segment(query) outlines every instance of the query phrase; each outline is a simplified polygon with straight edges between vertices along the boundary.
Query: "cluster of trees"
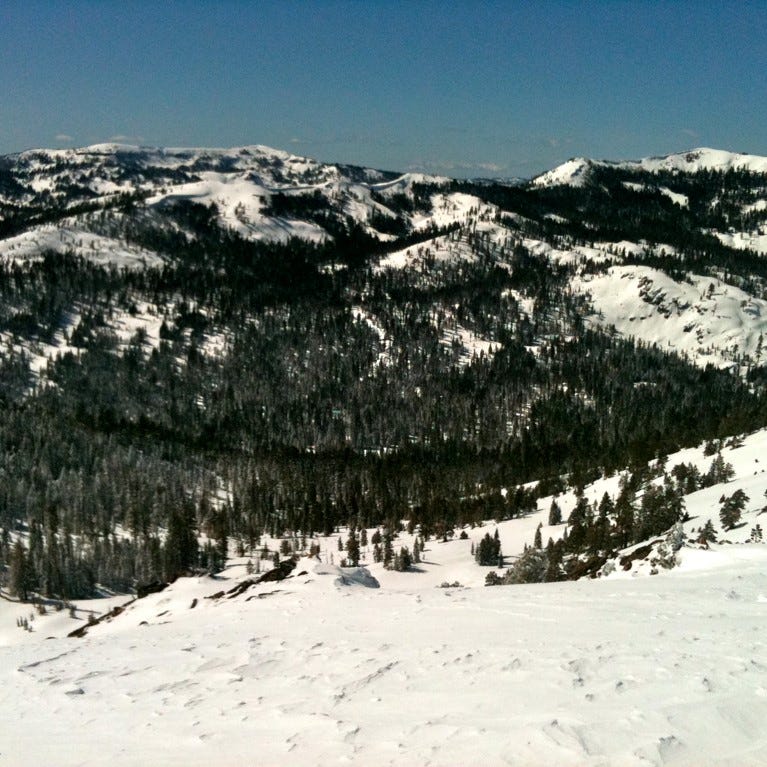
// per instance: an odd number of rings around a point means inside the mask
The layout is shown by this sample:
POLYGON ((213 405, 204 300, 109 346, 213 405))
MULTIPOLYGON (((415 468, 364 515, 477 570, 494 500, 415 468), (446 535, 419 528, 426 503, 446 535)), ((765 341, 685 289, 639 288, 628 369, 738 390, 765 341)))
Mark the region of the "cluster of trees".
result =
MULTIPOLYGON (((621 477, 619 493, 614 501, 606 492, 598 502, 590 503, 581 492, 570 514, 562 538, 556 541, 552 539, 543 547, 540 524, 532 546, 527 548, 502 576, 492 571, 487 576, 488 585, 573 579, 595 573, 620 550, 654 537, 665 535, 679 523, 686 520, 684 496, 701 488, 728 481, 733 475, 733 468, 717 452, 708 471, 701 475, 692 464, 677 464, 668 473, 661 461, 653 467, 638 466, 621 477)), ((731 496, 722 498, 721 521, 726 530, 736 525, 748 499, 741 489, 731 496)), ((548 525, 560 525, 562 518, 561 509, 554 499, 550 508, 548 525)), ((715 530, 709 521, 698 538, 702 542, 717 540, 715 530)), ((495 564, 489 557, 482 560, 477 557, 479 564, 495 564)))
POLYGON ((475 560, 479 565, 486 566, 490 565, 502 567, 504 562, 499 536, 497 528, 493 536, 488 533, 481 539, 479 543, 474 549, 475 560))

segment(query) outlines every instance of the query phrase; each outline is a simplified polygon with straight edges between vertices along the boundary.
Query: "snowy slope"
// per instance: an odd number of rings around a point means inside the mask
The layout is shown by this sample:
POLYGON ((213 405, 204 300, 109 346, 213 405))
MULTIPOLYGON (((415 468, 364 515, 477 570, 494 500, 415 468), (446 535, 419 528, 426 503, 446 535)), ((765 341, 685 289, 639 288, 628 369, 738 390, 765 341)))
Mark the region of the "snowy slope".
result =
POLYGON ((340 585, 333 568, 299 563, 308 574, 251 589, 237 599, 204 599, 233 581, 179 581, 169 591, 143 599, 131 612, 91 631, 84 639, 42 639, 43 631, 21 645, 0 648, 0 696, 5 714, 0 746, 0 765, 188 765, 231 764, 332 765, 340 763, 387 765, 667 765, 760 765, 767 759, 767 740, 761 725, 767 715, 767 669, 763 631, 767 594, 764 578, 765 547, 734 548, 715 571, 676 571, 661 579, 613 580, 487 589, 422 589, 415 573, 408 591, 340 585))
POLYGON ((21 262, 40 259, 46 251, 73 254, 103 266, 113 266, 135 270, 161 265, 163 261, 158 254, 114 238, 103 236, 89 231, 76 221, 62 221, 59 225, 48 224, 33 228, 16 236, 0 240, 0 261, 21 262))
POLYGON ((620 168, 653 172, 664 170, 670 170, 687 173, 694 173, 704 170, 726 171, 730 169, 747 170, 756 173, 767 173, 767 157, 707 148, 697 148, 690 151, 658 157, 651 157, 630 161, 611 161, 574 158, 532 179, 531 184, 537 187, 546 187, 560 185, 582 186, 587 178, 589 169, 598 166, 620 168))
POLYGON ((767 331, 767 302, 714 278, 688 274, 688 281, 678 282, 659 270, 641 266, 615 266, 600 274, 583 276, 573 281, 573 289, 590 294, 594 309, 593 322, 604 327, 612 326, 622 335, 658 345, 664 349, 689 356, 699 366, 711 363, 718 367, 732 367, 745 354, 760 365, 767 361, 767 350, 762 341, 767 331))
POLYGON ((748 249, 753 250, 762 255, 767 255, 767 225, 762 225, 755 230, 748 232, 712 232, 724 245, 741 250, 748 249))
POLYGON ((594 163, 594 161, 584 158, 573 158, 558 166, 538 176, 531 180, 531 184, 536 187, 545 187, 563 185, 582 186, 588 178, 588 172, 594 163))
MULTIPOLYGON (((66 610, 30 618, 30 607, 0 599, 0 702, 6 715, 0 739, 0 764, 16 765, 204 765, 225 762, 294 765, 367 764, 493 765, 762 765, 767 759, 767 738, 761 725, 767 715, 767 641, 761 636, 767 607, 767 546, 745 542, 749 527, 759 518, 767 479, 762 463, 767 445, 767 429, 722 445, 721 455, 735 470, 731 481, 686 496, 689 537, 710 518, 717 524, 718 497, 741 487, 749 494, 744 525, 707 549, 688 544, 678 554, 679 566, 650 578, 644 562, 595 581, 481 588, 485 569, 473 564, 468 548, 495 524, 469 530, 469 539, 427 544, 424 563, 408 574, 385 571, 379 563, 354 571, 333 565, 337 535, 320 539, 322 562, 302 558, 286 581, 249 585, 242 559, 233 561, 219 577, 182 578, 162 592, 131 602, 127 597, 106 599, 101 612, 123 604, 123 613, 90 628, 83 639, 64 638, 98 603, 80 603, 73 619, 66 610), (32 632, 14 625, 25 616, 32 632)), ((552 500, 544 497, 531 517, 498 523, 506 553, 519 552, 552 500)), ((704 472, 713 458, 700 446, 667 457, 666 466, 690 462, 704 472)), ((618 491, 618 476, 598 480, 584 490, 589 501, 618 491)), ((575 500, 569 492, 557 498, 567 516, 575 500)))

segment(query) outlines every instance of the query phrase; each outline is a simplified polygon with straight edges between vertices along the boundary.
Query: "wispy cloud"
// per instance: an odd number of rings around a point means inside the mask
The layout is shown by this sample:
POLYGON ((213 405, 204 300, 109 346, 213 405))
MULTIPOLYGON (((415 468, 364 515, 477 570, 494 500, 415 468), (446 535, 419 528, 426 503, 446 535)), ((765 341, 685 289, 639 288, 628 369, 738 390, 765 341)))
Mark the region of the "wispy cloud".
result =
POLYGON ((697 141, 700 137, 700 133, 688 128, 684 128, 679 131, 684 135, 697 141))
POLYGON ((73 137, 67 134, 61 133, 57 133, 54 138, 58 142, 68 143, 74 141, 73 137))
POLYGON ((422 160, 409 165, 407 170, 431 173, 445 173, 500 174, 507 170, 507 166, 492 162, 476 162, 444 160, 422 160))
POLYGON ((137 144, 143 141, 143 136, 133 136, 122 134, 112 135, 108 140, 111 142, 120 143, 133 143, 137 144))
POLYGON ((290 144, 301 144, 310 147, 341 146, 358 147, 383 147, 388 148, 402 146, 402 141, 398 139, 371 134, 350 132, 346 133, 311 134, 300 137, 295 136, 286 140, 290 144))
POLYGON ((506 166, 494 163, 478 163, 476 167, 487 172, 498 173, 505 171, 507 169, 506 166))

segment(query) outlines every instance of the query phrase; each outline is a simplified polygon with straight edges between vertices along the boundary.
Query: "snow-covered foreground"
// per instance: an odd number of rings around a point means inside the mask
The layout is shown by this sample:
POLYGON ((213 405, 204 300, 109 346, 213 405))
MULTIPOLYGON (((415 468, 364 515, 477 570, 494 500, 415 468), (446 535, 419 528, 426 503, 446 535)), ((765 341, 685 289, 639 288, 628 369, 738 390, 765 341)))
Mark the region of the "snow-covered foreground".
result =
MULTIPOLYGON (((719 534, 721 543, 704 548, 690 542, 676 553, 677 566, 667 571, 641 559, 598 580, 484 588, 486 570, 474 563, 470 549, 487 532, 498 531, 508 560, 532 540, 539 521, 544 538, 561 536, 564 525, 546 526, 550 497, 539 499, 537 510, 527 516, 462 531, 469 538, 427 542, 422 561, 410 572, 388 571, 370 560, 370 546, 361 547, 367 569, 339 569, 338 534, 319 539, 322 560, 302 558, 287 580, 249 585, 244 558, 233 559, 218 577, 181 578, 162 592, 132 602, 126 596, 78 603, 74 619, 64 610, 33 617, 30 633, 15 624, 33 613, 32 606, 0 599, 0 767, 4 765, 238 765, 452 765, 705 766, 767 765, 767 637, 767 545, 747 542, 762 517, 767 475, 762 467, 767 429, 721 444, 721 458, 733 467, 731 480, 685 495, 688 542, 709 519, 718 527, 720 499, 741 488, 748 496, 742 524, 719 534), (91 627, 83 638, 66 638, 67 632, 84 627, 90 610, 102 615, 117 604, 126 606, 122 614, 91 627)), ((684 461, 705 473, 715 457, 699 445, 667 457, 668 469, 684 461)), ((613 474, 585 487, 588 500, 618 493, 620 477, 613 474)), ((566 517, 576 501, 570 490, 556 498, 566 517)), ((395 543, 412 547, 413 537, 403 532, 395 543)))
POLYGON ((204 599, 240 580, 238 567, 229 579, 181 579, 166 591, 138 601, 120 617, 92 629, 84 639, 35 639, 2 649, 0 765, 186 765, 237 764, 282 765, 661 765, 754 765, 767 763, 767 638, 767 547, 743 544, 695 554, 717 560, 715 568, 684 567, 650 578, 471 589, 422 587, 415 572, 405 590, 339 583, 337 568, 301 560, 291 579, 254 586, 235 598, 204 599))

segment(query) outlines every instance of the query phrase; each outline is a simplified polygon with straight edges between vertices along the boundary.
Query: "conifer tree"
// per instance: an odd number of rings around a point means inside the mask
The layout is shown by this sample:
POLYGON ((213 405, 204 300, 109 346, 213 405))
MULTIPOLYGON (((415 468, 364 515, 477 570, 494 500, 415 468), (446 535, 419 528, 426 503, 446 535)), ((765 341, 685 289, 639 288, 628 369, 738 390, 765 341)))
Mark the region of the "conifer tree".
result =
POLYGON ((741 519, 742 513, 749 498, 742 489, 738 489, 730 497, 721 497, 720 521, 725 530, 730 530, 736 526, 741 519))
POLYGON ((360 556, 360 548, 358 540, 352 530, 350 530, 348 538, 346 542, 347 560, 347 565, 353 567, 358 567, 360 556))
POLYGON ((17 539, 12 549, 9 566, 9 586, 10 592, 16 596, 22 601, 27 601, 29 595, 35 584, 35 576, 30 559, 21 541, 17 539))
POLYGON ((701 529, 697 540, 699 544, 707 545, 712 542, 716 542, 717 538, 716 530, 711 520, 707 520, 706 524, 701 529))
POLYGON ((552 499, 549 512, 548 521, 548 526, 553 526, 561 524, 562 520, 562 513, 561 509, 557 503, 555 499, 552 499))

